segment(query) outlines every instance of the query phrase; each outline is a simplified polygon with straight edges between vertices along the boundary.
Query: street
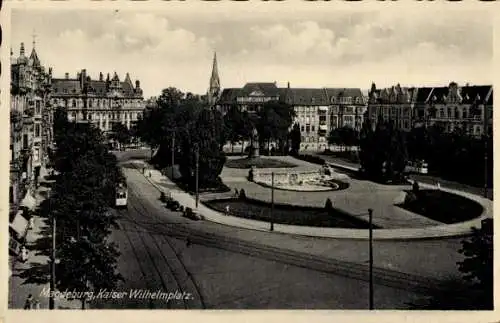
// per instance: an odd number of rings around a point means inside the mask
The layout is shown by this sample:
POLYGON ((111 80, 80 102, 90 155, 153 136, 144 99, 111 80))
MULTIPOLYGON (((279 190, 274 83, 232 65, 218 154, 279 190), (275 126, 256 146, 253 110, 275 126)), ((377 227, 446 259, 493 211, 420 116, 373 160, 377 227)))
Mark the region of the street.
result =
MULTIPOLYGON (((326 270, 314 262, 290 265, 292 256, 274 256, 281 261, 271 260, 269 256, 228 251, 229 247, 220 248, 216 245, 224 242, 223 230, 203 221, 195 222, 181 217, 179 213, 171 212, 161 205, 158 192, 137 169, 125 167, 124 172, 127 177, 129 189, 129 204, 127 210, 118 211, 121 216, 120 229, 112 233, 112 240, 117 243, 122 254, 118 262, 119 270, 126 279, 118 290, 123 291, 138 289, 155 291, 189 293, 189 299, 172 301, 124 298, 119 300, 101 299, 90 304, 91 308, 170 308, 181 309, 214 308, 241 309, 245 308, 330 309, 366 309, 368 305, 368 288, 367 277, 361 277, 366 271, 343 272, 339 268, 326 270), (212 242, 202 238, 201 231, 212 237, 212 242), (185 240, 189 235, 192 243, 189 247, 185 240), (342 275, 331 274, 338 270, 342 275), (306 267, 316 267, 319 271, 306 267)), ((393 283, 397 288, 387 287, 381 271, 375 281, 375 306, 379 309, 404 309, 421 295, 411 290, 411 283, 393 283)))

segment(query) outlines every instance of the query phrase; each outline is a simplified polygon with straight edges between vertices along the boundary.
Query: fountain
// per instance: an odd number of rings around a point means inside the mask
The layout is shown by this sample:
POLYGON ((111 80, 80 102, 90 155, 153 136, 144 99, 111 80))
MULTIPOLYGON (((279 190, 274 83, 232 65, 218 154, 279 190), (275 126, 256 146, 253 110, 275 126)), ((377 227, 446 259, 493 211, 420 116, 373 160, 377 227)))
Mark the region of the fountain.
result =
POLYGON ((274 172, 274 188, 278 189, 298 191, 305 191, 309 192, 338 190, 340 188, 339 183, 342 183, 349 178, 347 175, 335 172, 331 167, 325 165, 316 171, 296 171, 292 169, 284 170, 285 171, 272 172, 268 170, 257 170, 256 168, 252 168, 249 172, 249 180, 265 186, 272 186, 272 175, 274 172))

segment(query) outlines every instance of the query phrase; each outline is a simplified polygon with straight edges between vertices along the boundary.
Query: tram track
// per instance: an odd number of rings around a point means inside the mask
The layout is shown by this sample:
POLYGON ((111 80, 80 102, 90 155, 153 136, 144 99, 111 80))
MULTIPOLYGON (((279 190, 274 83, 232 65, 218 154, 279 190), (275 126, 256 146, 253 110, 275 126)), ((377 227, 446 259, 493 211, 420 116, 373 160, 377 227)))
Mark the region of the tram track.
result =
MULTIPOLYGON (((328 257, 313 255, 306 253, 270 246, 256 242, 249 242, 205 231, 201 229, 191 227, 184 220, 172 221, 163 220, 146 212, 149 221, 138 221, 134 220, 136 224, 152 234, 163 235, 185 239, 189 238, 191 243, 225 250, 250 256, 323 272, 361 281, 369 282, 369 264, 358 263, 334 259, 328 257)), ((401 272, 396 270, 374 267, 373 272, 374 283, 376 284, 403 290, 427 294, 442 289, 440 280, 433 278, 401 272)), ((162 192, 159 188, 151 184, 157 191, 162 192)), ((145 210, 144 201, 140 201, 145 210)))
MULTIPOLYGON (((169 289, 158 267, 155 263, 155 259, 148 250, 144 235, 147 235, 149 239, 158 250, 172 277, 177 289, 181 293, 188 292, 193 296, 189 299, 181 299, 185 309, 194 308, 205 308, 204 299, 194 278, 183 262, 172 243, 165 234, 148 230, 144 231, 137 230, 137 227, 143 227, 124 210, 120 212, 122 219, 132 223, 138 233, 141 237, 143 243, 157 272, 160 277, 165 290, 172 291, 172 288, 169 289), (167 247, 173 257, 165 256, 165 248, 162 248, 162 245, 167 247), (179 274, 179 272, 185 273, 186 278, 182 279, 179 274), (200 304, 196 304, 196 300, 199 300, 200 304), (178 268, 174 268, 174 264, 176 264, 178 268)), ((129 189, 133 194, 129 194, 129 202, 131 195, 133 202, 127 204, 143 217, 150 217, 149 213, 141 200, 133 196, 137 194, 134 190, 129 187, 129 189), (141 207, 140 209, 137 205, 141 207)))

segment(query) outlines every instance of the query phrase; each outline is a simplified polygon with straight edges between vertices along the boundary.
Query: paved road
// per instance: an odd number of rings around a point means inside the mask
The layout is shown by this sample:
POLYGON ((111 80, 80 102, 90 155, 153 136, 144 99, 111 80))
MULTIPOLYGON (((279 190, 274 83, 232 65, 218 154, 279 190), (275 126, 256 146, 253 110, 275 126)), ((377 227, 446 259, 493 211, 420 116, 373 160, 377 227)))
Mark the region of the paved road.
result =
MULTIPOLYGON (((193 297, 185 302, 181 300, 169 303, 162 301, 153 301, 124 298, 120 300, 94 302, 92 308, 217 308, 240 309, 248 308, 333 309, 365 309, 367 305, 368 285, 365 279, 354 279, 332 274, 323 268, 319 271, 292 265, 292 261, 303 267, 313 266, 320 267, 332 266, 311 261, 311 265, 296 263, 305 260, 293 256, 283 257, 278 262, 268 255, 248 255, 249 251, 243 251, 244 245, 236 246, 241 252, 229 251, 230 247, 216 245, 225 242, 237 245, 237 242, 216 237, 204 239, 197 233, 208 223, 202 222, 193 222, 165 209, 158 200, 157 190, 135 169, 125 169, 130 191, 129 207, 127 211, 122 211, 121 230, 114 232, 112 238, 118 245, 122 253, 119 262, 119 267, 126 280, 119 290, 144 289, 187 292, 193 297), (186 246, 187 235, 192 241, 192 245, 186 246)), ((377 309, 404 309, 419 296, 416 291, 408 291, 409 287, 398 284, 398 289, 377 284, 375 293, 377 309)), ((358 275, 366 272, 357 272, 358 275)))
MULTIPOLYGON (((461 190, 462 191, 481 196, 484 196, 484 188, 472 186, 448 180, 445 180, 437 176, 429 175, 415 174, 411 174, 410 177, 411 178, 418 181, 422 183, 434 185, 439 182, 442 187, 447 187, 451 189, 461 190)), ((323 158, 327 161, 350 167, 359 168, 360 164, 351 162, 344 159, 315 152, 311 152, 311 155, 319 156, 323 158)), ((487 191, 487 198, 493 201, 493 189, 489 188, 487 191)))

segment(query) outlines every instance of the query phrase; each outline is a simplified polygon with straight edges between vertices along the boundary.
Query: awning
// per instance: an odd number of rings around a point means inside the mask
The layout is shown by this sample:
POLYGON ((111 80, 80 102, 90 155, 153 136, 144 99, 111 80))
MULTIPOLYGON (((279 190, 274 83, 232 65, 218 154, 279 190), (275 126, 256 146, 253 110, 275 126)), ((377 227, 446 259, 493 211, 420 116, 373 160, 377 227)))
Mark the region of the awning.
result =
POLYGON ((29 223, 27 219, 22 215, 23 211, 18 211, 14 219, 10 224, 10 226, 19 236, 20 237, 24 237, 25 234, 29 223))
POLYGON ((27 208, 32 211, 33 211, 36 209, 37 205, 35 198, 30 194, 30 191, 28 191, 24 199, 22 200, 20 205, 27 208))
POLYGON ((319 111, 328 111, 328 107, 324 106, 320 106, 318 107, 319 111))

